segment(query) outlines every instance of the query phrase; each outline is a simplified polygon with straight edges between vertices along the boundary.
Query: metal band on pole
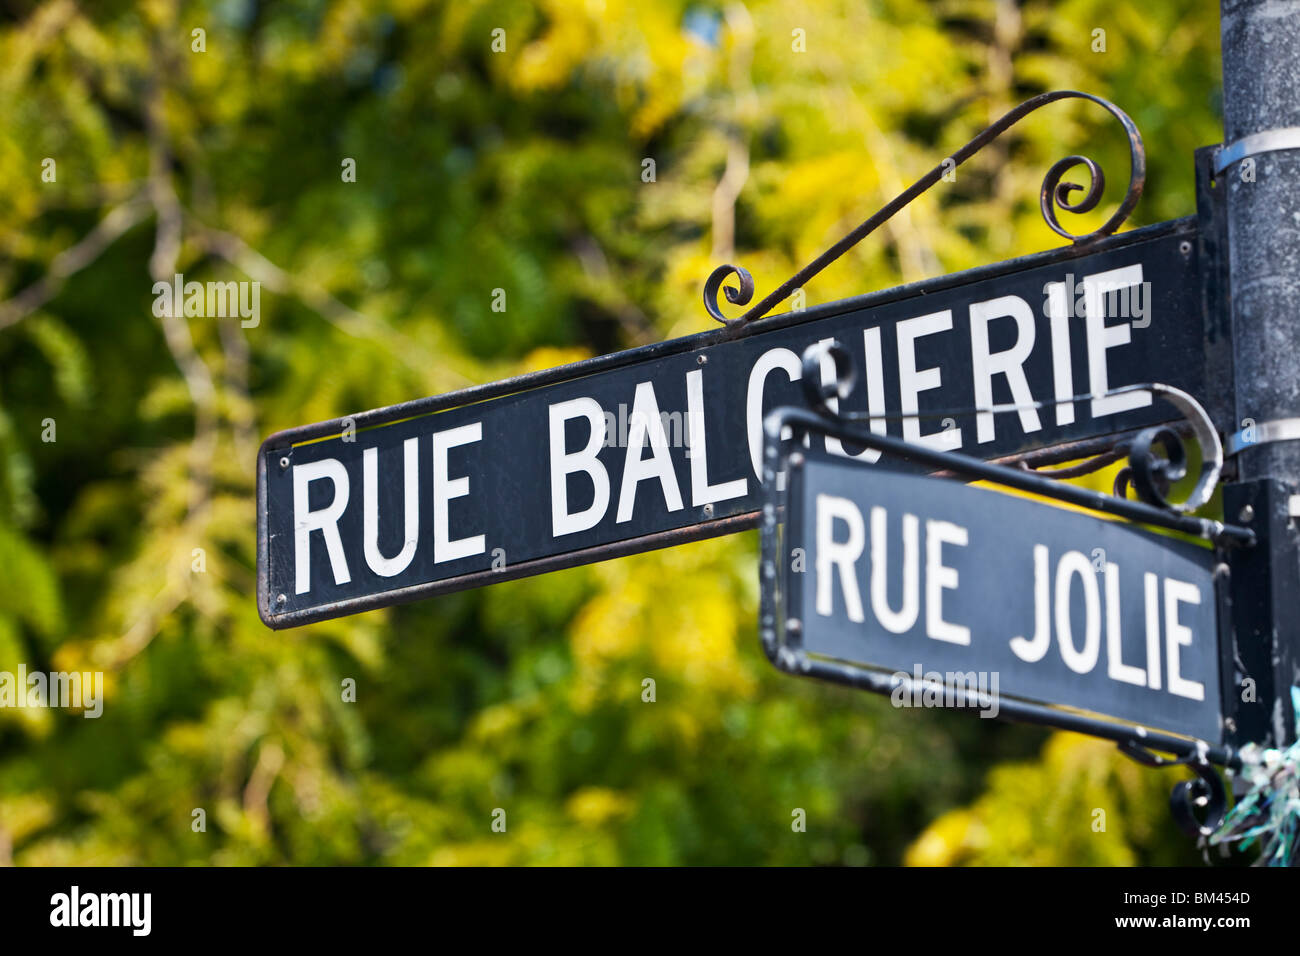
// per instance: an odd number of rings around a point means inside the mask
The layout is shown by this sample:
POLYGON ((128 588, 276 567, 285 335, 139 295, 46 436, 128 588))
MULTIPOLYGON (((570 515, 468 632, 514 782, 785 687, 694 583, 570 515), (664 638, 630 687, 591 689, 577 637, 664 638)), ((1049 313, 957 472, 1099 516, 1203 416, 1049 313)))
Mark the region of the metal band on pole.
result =
POLYGON ((1275 442, 1300 440, 1300 418, 1293 417, 1265 422, 1249 426, 1228 437, 1225 448, 1226 455, 1234 455, 1245 449, 1275 442), (1248 434, 1253 432, 1253 437, 1247 438, 1248 434))
POLYGON ((1214 167, 1216 175, 1221 173, 1235 163, 1247 158, 1263 153, 1291 149, 1300 149, 1300 127, 1286 127, 1261 132, 1242 137, 1231 144, 1222 148, 1216 157, 1214 167))

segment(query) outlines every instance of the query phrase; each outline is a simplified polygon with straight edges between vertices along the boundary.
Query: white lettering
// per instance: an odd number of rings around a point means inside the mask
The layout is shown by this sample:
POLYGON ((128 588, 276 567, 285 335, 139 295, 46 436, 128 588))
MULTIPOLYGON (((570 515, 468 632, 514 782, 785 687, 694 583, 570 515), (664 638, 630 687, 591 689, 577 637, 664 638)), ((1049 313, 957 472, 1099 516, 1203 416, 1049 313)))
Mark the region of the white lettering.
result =
POLYGON ((555 537, 591 529, 604 517, 610 499, 610 485, 607 471, 597 456, 605 441, 605 418, 600 405, 592 398, 584 397, 554 404, 549 407, 549 439, 551 467, 552 533, 555 537), (590 478, 594 488, 593 504, 581 512, 569 513, 567 475, 584 471, 590 478), (565 424, 569 419, 587 417, 590 429, 588 442, 582 450, 572 453, 565 452, 565 424))

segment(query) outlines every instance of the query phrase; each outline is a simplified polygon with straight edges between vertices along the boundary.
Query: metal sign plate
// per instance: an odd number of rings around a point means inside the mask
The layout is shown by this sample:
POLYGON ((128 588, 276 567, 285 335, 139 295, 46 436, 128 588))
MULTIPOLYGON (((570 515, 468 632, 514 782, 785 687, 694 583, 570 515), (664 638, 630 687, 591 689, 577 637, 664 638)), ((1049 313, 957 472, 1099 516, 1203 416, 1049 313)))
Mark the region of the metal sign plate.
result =
MULTIPOLYGON (((1079 710, 1208 741, 1222 738, 1215 560, 1213 550, 1020 496, 941 479, 892 473, 810 451, 789 464, 785 541, 776 584, 785 591, 784 646, 810 656, 912 678, 908 687, 966 686, 995 717, 1000 695, 1079 710)), ((910 689, 901 706, 927 705, 910 689)))
MULTIPOLYGON (((258 452, 259 612, 268 626, 285 627, 756 526, 762 416, 799 398, 799 356, 807 345, 833 336, 849 347, 864 374, 842 408, 893 414, 1062 398, 1157 379, 1199 396, 1215 389, 1207 360, 1195 221, 1188 218, 1073 247, 755 322, 740 334, 722 329, 454 393, 277 433, 258 452)), ((888 432, 988 459, 1062 449, 1174 417, 1170 410, 1131 394, 994 417, 889 421, 888 432)), ((814 445, 852 453, 859 450, 818 437, 814 445)))

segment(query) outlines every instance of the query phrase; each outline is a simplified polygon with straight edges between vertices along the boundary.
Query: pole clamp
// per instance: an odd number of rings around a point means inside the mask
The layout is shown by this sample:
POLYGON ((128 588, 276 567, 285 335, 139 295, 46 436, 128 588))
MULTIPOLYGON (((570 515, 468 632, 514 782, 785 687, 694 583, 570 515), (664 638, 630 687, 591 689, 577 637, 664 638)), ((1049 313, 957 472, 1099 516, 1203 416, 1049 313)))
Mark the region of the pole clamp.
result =
POLYGON ((1222 146, 1215 157, 1214 169, 1216 176, 1235 163, 1252 156, 1267 152, 1291 149, 1300 149, 1300 127, 1287 127, 1264 131, 1246 136, 1227 146, 1222 146))
POLYGON ((1252 424, 1229 436, 1225 444, 1225 453, 1230 456, 1238 453, 1247 448, 1276 442, 1300 440, 1300 418, 1293 417, 1252 424))

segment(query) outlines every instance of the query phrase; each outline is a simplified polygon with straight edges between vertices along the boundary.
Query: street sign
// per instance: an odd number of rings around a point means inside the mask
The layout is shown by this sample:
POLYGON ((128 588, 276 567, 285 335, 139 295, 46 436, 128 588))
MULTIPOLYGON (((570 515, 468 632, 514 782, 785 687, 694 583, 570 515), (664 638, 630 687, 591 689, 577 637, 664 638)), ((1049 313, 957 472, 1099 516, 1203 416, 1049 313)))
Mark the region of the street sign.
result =
MULTIPOLYGON (((841 409, 892 415, 1092 397, 1011 414, 881 420, 875 426, 909 440, 986 458, 1043 453, 1077 457, 1105 437, 1176 417, 1146 392, 1107 395, 1122 386, 1158 380, 1200 397, 1222 392, 1205 315, 1196 220, 1183 219, 1046 253, 753 322, 741 330, 721 329, 485 386, 277 433, 259 451, 259 612, 268 626, 285 627, 756 526, 763 414, 799 398, 800 355, 807 345, 834 337, 847 345, 864 375, 841 409)), ((813 447, 872 460, 874 452, 818 436, 813 447)))
POLYGON ((811 450, 790 460, 785 542, 778 559, 787 646, 810 656, 893 675, 888 687, 899 706, 976 706, 988 716, 997 716, 1001 699, 1010 698, 1075 709, 1216 743, 1222 739, 1217 607, 1213 551, 1117 522, 954 481, 889 473, 811 450))

